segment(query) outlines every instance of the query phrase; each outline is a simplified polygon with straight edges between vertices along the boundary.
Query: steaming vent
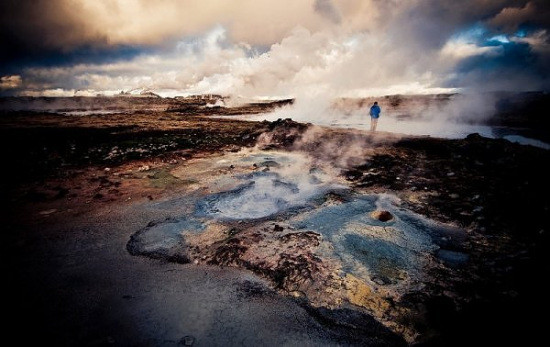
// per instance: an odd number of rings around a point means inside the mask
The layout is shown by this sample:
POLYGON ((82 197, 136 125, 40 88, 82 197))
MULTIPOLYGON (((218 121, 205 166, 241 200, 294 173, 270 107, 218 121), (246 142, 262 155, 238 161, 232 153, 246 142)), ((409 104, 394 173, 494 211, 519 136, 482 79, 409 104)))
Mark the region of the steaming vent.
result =
POLYGON ((387 222, 392 220, 393 219, 393 215, 388 211, 384 210, 376 210, 371 213, 371 217, 382 222, 387 222))
POLYGON ((169 218, 153 221, 133 235, 127 245, 128 251, 132 254, 183 262, 199 259, 213 259, 212 249, 216 249, 220 258, 231 262, 241 256, 249 261, 258 261, 258 266, 265 266, 263 255, 250 260, 247 256, 257 251, 258 241, 276 253, 280 246, 295 243, 287 236, 317 235, 312 238, 305 237, 302 251, 314 250, 315 256, 337 262, 343 276, 351 275, 372 285, 391 287, 398 292, 422 282, 429 268, 439 262, 452 267, 460 267, 468 261, 469 255, 463 252, 461 246, 465 239, 464 231, 454 226, 435 222, 404 208, 398 197, 390 194, 361 194, 337 183, 336 173, 323 166, 319 166, 301 153, 256 152, 227 154, 222 157, 200 160, 173 173, 185 177, 202 179, 211 194, 205 196, 202 190, 175 199, 155 204, 155 208, 165 213, 170 209, 169 218), (197 255, 195 246, 210 242, 214 248, 207 247, 197 255), (220 231, 225 241, 219 243, 220 231), (285 227, 277 226, 283 220, 285 227), (248 221, 241 224, 234 221, 248 221))
MULTIPOLYGON (((196 208, 196 215, 228 220, 257 219, 268 217, 293 209, 298 209, 308 206, 311 201, 326 194, 328 188, 323 185, 323 181, 316 176, 314 172, 310 173, 306 180, 296 180, 291 177, 286 177, 274 172, 260 172, 238 177, 245 182, 236 189, 208 196, 197 203, 196 208)), ((279 167, 278 163, 271 161, 267 161, 272 167, 279 167)))

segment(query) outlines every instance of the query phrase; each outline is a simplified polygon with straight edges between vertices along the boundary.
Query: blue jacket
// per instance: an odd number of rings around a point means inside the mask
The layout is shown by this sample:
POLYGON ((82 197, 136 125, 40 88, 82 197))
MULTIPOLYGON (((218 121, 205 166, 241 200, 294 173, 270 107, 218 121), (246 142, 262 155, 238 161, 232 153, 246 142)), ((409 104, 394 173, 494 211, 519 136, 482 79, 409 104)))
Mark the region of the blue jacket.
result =
POLYGON ((379 118, 381 111, 380 107, 377 105, 373 105, 370 109, 370 116, 373 118, 379 118))

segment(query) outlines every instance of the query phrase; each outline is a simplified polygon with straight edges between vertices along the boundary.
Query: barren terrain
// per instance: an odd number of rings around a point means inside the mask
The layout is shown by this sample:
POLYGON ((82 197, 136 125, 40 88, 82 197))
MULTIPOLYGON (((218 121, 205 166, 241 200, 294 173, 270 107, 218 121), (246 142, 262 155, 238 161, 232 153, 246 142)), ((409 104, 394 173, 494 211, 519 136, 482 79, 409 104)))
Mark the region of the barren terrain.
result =
MULTIPOLYGON (((0 123, 4 166, 1 186, 6 239, 2 246, 10 300, 16 303, 9 312, 12 327, 31 326, 36 333, 29 339, 74 344, 156 345, 186 343, 201 345, 271 344, 338 345, 462 344, 472 342, 531 342, 542 333, 542 324, 533 314, 544 294, 536 279, 548 271, 542 256, 548 245, 548 168, 549 151, 472 134, 464 139, 453 140, 327 128, 285 120, 257 122, 210 118, 179 109, 79 116, 19 111, 3 113, 0 123)), ((266 106, 251 105, 248 112, 261 112, 266 106)))

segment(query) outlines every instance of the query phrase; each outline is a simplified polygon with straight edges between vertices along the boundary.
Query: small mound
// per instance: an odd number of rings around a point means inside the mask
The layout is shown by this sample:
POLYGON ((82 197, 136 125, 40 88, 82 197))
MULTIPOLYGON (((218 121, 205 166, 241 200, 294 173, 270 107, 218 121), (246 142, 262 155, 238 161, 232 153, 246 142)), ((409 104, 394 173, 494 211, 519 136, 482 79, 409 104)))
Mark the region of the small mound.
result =
POLYGON ((383 210, 372 211, 371 216, 372 218, 380 221, 385 222, 392 220, 394 218, 392 214, 389 211, 383 210))

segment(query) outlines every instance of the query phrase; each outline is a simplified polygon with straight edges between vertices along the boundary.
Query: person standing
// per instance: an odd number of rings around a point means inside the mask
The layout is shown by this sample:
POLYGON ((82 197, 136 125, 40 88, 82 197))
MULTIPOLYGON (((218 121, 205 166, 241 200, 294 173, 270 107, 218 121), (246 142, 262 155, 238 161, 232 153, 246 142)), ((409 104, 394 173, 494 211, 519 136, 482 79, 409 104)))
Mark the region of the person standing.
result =
POLYGON ((374 132, 376 129, 379 117, 380 117, 381 109, 378 105, 378 102, 375 101, 373 105, 371 106, 369 114, 370 114, 371 118, 371 126, 370 130, 374 132))

